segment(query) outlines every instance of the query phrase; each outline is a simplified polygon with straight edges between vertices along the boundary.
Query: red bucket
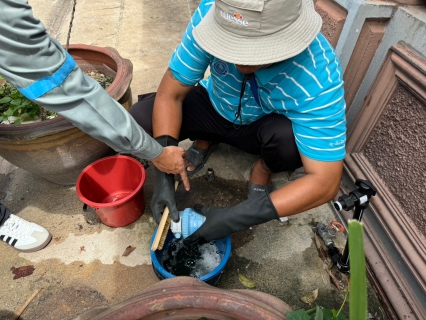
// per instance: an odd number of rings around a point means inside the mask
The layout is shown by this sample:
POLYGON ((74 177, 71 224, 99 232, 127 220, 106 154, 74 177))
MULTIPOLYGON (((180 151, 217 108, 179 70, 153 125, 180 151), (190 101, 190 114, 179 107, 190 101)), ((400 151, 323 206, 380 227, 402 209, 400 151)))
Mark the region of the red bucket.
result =
POLYGON ((143 187, 146 177, 146 173, 142 164, 133 158, 127 156, 118 155, 103 158, 87 166, 78 177, 76 188, 77 196, 87 205, 95 209, 97 214, 102 222, 107 225, 113 227, 120 227, 128 225, 137 220, 143 213, 145 206, 143 187))

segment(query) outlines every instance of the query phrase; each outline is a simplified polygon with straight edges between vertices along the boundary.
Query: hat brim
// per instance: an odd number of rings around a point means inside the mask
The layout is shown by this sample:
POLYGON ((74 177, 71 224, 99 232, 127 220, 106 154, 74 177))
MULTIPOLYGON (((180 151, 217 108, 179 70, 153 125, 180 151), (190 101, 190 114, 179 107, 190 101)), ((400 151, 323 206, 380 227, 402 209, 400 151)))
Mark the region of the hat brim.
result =
POLYGON ((214 4, 209 11, 199 24, 193 29, 193 35, 197 43, 206 51, 212 55, 226 62, 242 65, 262 65, 282 61, 295 56, 306 49, 319 33, 322 25, 322 20, 319 14, 315 10, 311 0, 303 0, 301 15, 290 26, 270 35, 256 37, 240 36, 223 29, 216 21, 214 13, 215 9, 214 4))

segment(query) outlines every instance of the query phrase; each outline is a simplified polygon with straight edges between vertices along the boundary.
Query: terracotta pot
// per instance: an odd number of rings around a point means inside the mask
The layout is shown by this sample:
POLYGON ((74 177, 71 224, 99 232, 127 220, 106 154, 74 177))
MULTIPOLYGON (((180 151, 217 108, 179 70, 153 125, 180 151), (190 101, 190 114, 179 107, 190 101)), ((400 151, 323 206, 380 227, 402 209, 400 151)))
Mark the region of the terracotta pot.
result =
POLYGON ((106 309, 96 309, 87 311, 74 320, 128 320, 145 319, 149 320, 160 319, 167 319, 182 320, 206 318, 210 320, 240 319, 255 320, 273 320, 286 319, 285 313, 292 310, 289 306, 279 299, 266 293, 250 290, 226 290, 213 287, 199 280, 189 277, 177 277, 162 281, 146 289, 139 295, 122 303, 106 309))
MULTIPOLYGON (((0 156, 16 166, 46 179, 52 182, 63 185, 74 185, 81 171, 91 163, 103 157, 114 154, 113 150, 103 143, 93 138, 72 125, 69 121, 61 117, 36 123, 16 125, 8 125, 0 124, 0 156)), ((69 52, 79 66, 85 71, 91 71, 98 70, 104 74, 113 77, 114 81, 106 91, 113 98, 123 105, 127 110, 131 107, 132 101, 130 85, 132 78, 132 63, 128 60, 121 57, 115 49, 106 47, 100 47, 78 44, 69 46, 69 52)))

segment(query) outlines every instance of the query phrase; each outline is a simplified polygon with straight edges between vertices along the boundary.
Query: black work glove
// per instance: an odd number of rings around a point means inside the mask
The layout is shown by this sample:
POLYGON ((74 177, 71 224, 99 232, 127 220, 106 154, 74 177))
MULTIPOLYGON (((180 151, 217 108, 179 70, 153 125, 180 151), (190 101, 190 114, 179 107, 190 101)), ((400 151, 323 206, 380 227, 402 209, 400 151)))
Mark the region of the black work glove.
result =
MULTIPOLYGON (((151 208, 154 219, 158 225, 159 224, 164 210, 167 205, 171 216, 174 222, 179 222, 179 213, 176 207, 175 199, 174 178, 174 174, 168 174, 159 170, 155 167, 156 176, 154 186, 154 192, 151 201, 151 208)), ((178 146, 178 141, 170 136, 164 135, 154 139, 163 147, 170 146, 178 146)))
POLYGON ((268 194, 265 192, 257 196, 248 199, 232 207, 199 207, 193 209, 198 213, 204 215, 206 219, 199 229, 185 239, 183 244, 188 245, 196 243, 201 244, 221 239, 237 231, 246 230, 252 226, 264 223, 274 219, 279 219, 278 213, 270 199, 268 194))

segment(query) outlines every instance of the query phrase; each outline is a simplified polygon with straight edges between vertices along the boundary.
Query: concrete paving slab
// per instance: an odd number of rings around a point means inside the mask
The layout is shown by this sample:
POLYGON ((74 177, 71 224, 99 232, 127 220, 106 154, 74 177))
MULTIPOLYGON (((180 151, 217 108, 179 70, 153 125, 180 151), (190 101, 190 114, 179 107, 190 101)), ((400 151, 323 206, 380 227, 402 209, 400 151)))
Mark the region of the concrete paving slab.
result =
MULTIPOLYGON (((29 254, 20 253, 5 245, 1 245, 0 256, 0 319, 9 319, 11 315, 35 290, 43 288, 23 313, 22 319, 71 319, 85 310, 98 306, 113 305, 129 299, 151 285, 159 281, 153 272, 149 256, 149 242, 156 226, 148 204, 152 195, 154 173, 152 165, 148 168, 145 186, 146 208, 144 214, 132 225, 121 228, 113 228, 103 225, 93 212, 84 213, 74 187, 59 186, 22 170, 0 158, 0 200, 19 216, 44 226, 53 234, 52 242, 44 250, 29 254), (11 268, 32 265, 35 269, 32 275, 14 280, 11 268), (128 257, 121 256, 129 245, 136 248, 128 257)), ((275 221, 233 235, 233 252, 218 287, 228 289, 244 289, 238 278, 239 271, 256 283, 258 290, 277 296, 294 308, 308 308, 299 298, 315 289, 319 289, 318 304, 337 309, 343 301, 344 294, 331 283, 312 239, 312 226, 318 221, 326 223, 337 218, 331 206, 327 204, 290 218, 287 227, 275 221)), ((139 94, 155 91, 167 66, 170 55, 179 42, 191 16, 200 0, 118 0, 106 1, 78 0, 70 42, 115 47, 123 57, 132 60, 134 68, 132 88, 134 102, 139 94)), ((247 154, 226 145, 221 145, 210 158, 203 170, 193 178, 191 193, 182 193, 180 205, 190 205, 197 200, 224 206, 244 200, 250 169, 257 156, 247 154), (213 168, 218 179, 214 185, 206 186, 203 176, 208 167, 213 168)), ((65 45, 72 11, 72 0, 50 1, 48 7, 45 0, 30 0, 35 15, 44 22, 52 36, 65 45)), ((278 188, 298 176, 293 173, 283 173, 273 177, 274 186, 278 188)), ((371 301, 370 312, 376 315, 375 319, 384 319, 374 291, 370 290, 371 301)), ((342 249, 346 238, 340 233, 335 243, 342 249)), ((186 148, 192 143, 188 140, 180 143, 186 148)))

